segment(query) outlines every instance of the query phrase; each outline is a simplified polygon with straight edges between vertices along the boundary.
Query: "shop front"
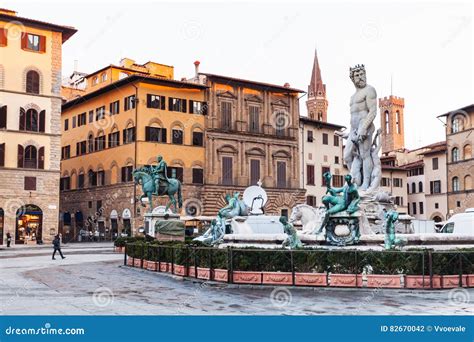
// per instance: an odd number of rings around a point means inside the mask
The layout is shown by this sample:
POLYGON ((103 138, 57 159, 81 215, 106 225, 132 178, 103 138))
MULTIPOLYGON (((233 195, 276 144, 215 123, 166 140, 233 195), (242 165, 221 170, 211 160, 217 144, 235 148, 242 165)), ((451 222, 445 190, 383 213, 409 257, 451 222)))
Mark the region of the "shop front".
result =
POLYGON ((19 208, 16 214, 17 219, 16 223, 15 244, 38 244, 42 243, 42 227, 43 213, 41 209, 37 206, 32 204, 28 204, 19 208))

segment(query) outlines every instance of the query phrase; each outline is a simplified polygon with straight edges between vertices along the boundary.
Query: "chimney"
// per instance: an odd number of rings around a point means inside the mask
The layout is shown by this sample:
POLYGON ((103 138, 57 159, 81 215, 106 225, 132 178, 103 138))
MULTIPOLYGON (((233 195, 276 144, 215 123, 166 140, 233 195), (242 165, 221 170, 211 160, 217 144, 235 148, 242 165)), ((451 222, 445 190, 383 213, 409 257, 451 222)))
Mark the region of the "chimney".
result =
POLYGON ((200 63, 199 61, 195 61, 194 63, 195 69, 195 77, 198 78, 199 76, 199 67, 200 63))
POLYGON ((288 82, 284 84, 285 89, 286 88, 290 88, 290 84, 288 82))

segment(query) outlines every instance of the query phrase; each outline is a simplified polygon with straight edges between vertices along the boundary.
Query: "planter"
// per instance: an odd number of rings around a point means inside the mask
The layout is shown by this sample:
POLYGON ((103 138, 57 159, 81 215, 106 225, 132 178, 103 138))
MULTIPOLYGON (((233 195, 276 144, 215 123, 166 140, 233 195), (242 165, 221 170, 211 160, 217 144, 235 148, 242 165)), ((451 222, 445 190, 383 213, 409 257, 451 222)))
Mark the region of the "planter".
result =
POLYGON ((158 266, 158 262, 153 261, 149 261, 148 260, 146 269, 150 271, 157 271, 158 266))
POLYGON ((197 270, 197 278, 207 280, 211 279, 210 278, 210 269, 208 268, 202 268, 198 267, 197 270))
POLYGON ((114 252, 119 253, 123 253, 125 248, 123 247, 114 247, 114 252))
POLYGON ((234 283, 255 284, 261 284, 262 282, 262 274, 261 272, 241 271, 234 271, 233 274, 233 281, 234 283))
MULTIPOLYGON (((442 288, 455 288, 460 287, 459 284, 459 275, 442 275, 441 278, 441 284, 442 288)), ((462 275, 462 287, 466 287, 467 285, 467 277, 466 275, 462 275)))
POLYGON ((181 265, 178 265, 174 264, 174 273, 175 275, 184 276, 185 274, 185 266, 181 265))
POLYGON ((468 275, 467 276, 467 287, 474 287, 474 274, 470 274, 468 275))
POLYGON ((281 285, 291 285, 293 284, 292 277, 292 273, 290 272, 262 272, 262 283, 264 284, 281 285))
POLYGON ((133 258, 129 257, 127 257, 127 266, 129 266, 133 267, 134 263, 133 258))
MULTIPOLYGON (((431 288, 430 283, 430 277, 429 275, 425 275, 423 281, 423 276, 419 275, 406 275, 405 278, 405 287, 408 288, 418 289, 419 288, 427 288, 427 289, 431 288)), ((441 276, 437 275, 433 275, 433 288, 441 288, 441 276)))
POLYGON ((213 280, 215 281, 224 282, 228 282, 228 271, 223 269, 215 269, 214 272, 213 280))
POLYGON ((295 273, 295 285, 302 286, 326 286, 328 285, 327 280, 327 275, 324 273, 295 273))
POLYGON ((369 274, 371 275, 367 275, 367 287, 374 288, 400 288, 402 287, 401 282, 401 275, 387 275, 369 274))
POLYGON ((143 260, 143 269, 147 269, 148 267, 148 260, 143 260))
POLYGON ((138 259, 134 258, 134 267, 136 267, 140 268, 141 266, 141 259, 138 259))
POLYGON ((162 272, 167 272, 171 271, 171 268, 169 263, 161 262, 159 265, 159 271, 162 272))
POLYGON ((362 287, 362 275, 350 274, 330 274, 330 286, 339 287, 362 287))
POLYGON ((189 268, 188 266, 188 277, 196 277, 196 273, 195 268, 194 266, 190 266, 189 268))

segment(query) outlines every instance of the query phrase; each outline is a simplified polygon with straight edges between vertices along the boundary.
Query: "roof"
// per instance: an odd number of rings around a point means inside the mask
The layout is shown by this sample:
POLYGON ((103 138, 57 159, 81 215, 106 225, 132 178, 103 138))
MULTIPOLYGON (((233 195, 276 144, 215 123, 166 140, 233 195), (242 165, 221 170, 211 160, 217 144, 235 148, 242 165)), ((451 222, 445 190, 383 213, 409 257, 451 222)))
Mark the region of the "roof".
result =
MULTIPOLYGON (((136 73, 148 74, 137 69, 129 68, 117 65, 111 64, 110 64, 106 66, 89 74, 87 74, 87 77, 97 74, 107 69, 111 68, 120 69, 118 70, 128 71, 136 73)), ((145 64, 152 63, 168 67, 173 68, 175 67, 171 66, 154 62, 148 62, 143 65, 140 65, 136 64, 137 66, 142 68, 146 68, 145 64)), ((157 77, 159 76, 154 76, 157 77)))
POLYGON ((449 116, 451 114, 464 111, 474 110, 474 104, 471 104, 464 107, 451 111, 450 112, 439 115, 438 118, 440 117, 449 116))
POLYGON ((406 171, 404 167, 399 166, 383 165, 382 163, 382 170, 400 171, 406 172, 404 171, 406 171))
POLYGON ((301 123, 302 122, 313 125, 313 126, 324 127, 335 129, 342 129, 347 127, 343 126, 326 122, 317 120, 302 116, 301 115, 299 119, 301 123))
POLYGON ((419 155, 428 155, 433 154, 444 153, 447 149, 447 145, 446 141, 444 141, 442 142, 426 146, 425 148, 429 148, 429 150, 419 153, 419 155))
POLYGON ((414 162, 409 163, 402 166, 405 169, 410 169, 419 167, 424 165, 424 163, 422 159, 421 159, 414 162))
POLYGON ((62 105, 62 110, 67 109, 110 91, 133 82, 143 82, 168 86, 186 89, 205 89, 209 87, 199 84, 193 83, 173 80, 141 75, 134 74, 123 79, 116 81, 96 90, 74 99, 67 102, 62 105))
POLYGON ((248 86, 251 85, 262 87, 276 91, 285 92, 289 92, 306 93, 305 91, 294 88, 288 87, 267 83, 262 82, 243 79, 232 77, 227 76, 208 73, 199 73, 199 75, 203 75, 209 78, 218 79, 225 81, 228 83, 232 83, 230 82, 244 84, 248 86))
MULTIPOLYGON (((0 11, 0 20, 14 21, 19 22, 25 26, 46 29, 53 31, 62 33, 62 44, 66 41, 73 35, 78 31, 75 28, 70 26, 64 26, 42 21, 37 20, 23 17, 20 17, 16 15, 10 15, 4 12, 0 11)), ((4 10, 12 13, 16 13, 16 12, 8 10, 4 10)))

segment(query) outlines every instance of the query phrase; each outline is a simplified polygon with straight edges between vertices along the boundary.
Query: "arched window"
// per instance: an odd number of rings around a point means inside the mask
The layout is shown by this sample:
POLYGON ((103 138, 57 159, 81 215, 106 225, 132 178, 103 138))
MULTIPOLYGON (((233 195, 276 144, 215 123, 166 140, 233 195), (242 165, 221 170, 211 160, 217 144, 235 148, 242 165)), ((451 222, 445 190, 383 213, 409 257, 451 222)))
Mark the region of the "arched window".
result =
POLYGON ((407 194, 410 194, 410 186, 407 182, 407 194))
POLYGON ((423 192, 423 183, 420 181, 418 184, 418 189, 420 193, 423 192))
POLYGON ((452 191, 457 192, 455 191, 460 191, 460 187, 459 178, 457 177, 453 177, 452 180, 452 191))
POLYGON ((26 92, 28 93, 39 94, 40 86, 40 78, 39 73, 33 70, 31 70, 27 72, 26 77, 26 92))
POLYGON ((472 181, 472 177, 470 175, 466 175, 464 178, 464 190, 472 190, 473 188, 472 181))
POLYGON ((463 147, 463 158, 464 160, 471 159, 472 157, 472 148, 470 144, 468 144, 463 147))
POLYGON ((23 130, 37 132, 45 132, 45 110, 42 111, 38 114, 37 110, 31 108, 26 111, 22 108, 20 108, 19 123, 19 130, 23 130))
POLYGON ((413 182, 412 185, 412 193, 416 193, 416 183, 413 182))
POLYGON ((401 134, 400 117, 400 112, 398 111, 396 111, 396 132, 397 134, 401 134))
POLYGON ((94 138, 92 134, 91 133, 88 137, 88 152, 90 153, 94 152, 94 138))
POLYGON ((456 116, 452 119, 451 132, 452 133, 456 133, 463 130, 464 129, 463 125, 464 123, 462 118, 458 116, 456 116))
POLYGON ((101 74, 101 82, 105 82, 107 79, 107 72, 106 74, 105 72, 101 74))
POLYGON ((459 161, 460 157, 459 154, 459 149, 456 147, 455 146, 452 150, 452 162, 456 162, 459 161))
POLYGON ((389 116, 389 112, 387 109, 385 112, 385 133, 388 134, 390 133, 390 125, 389 116))
POLYGON ((90 169, 88 172, 88 181, 89 187, 96 186, 97 186, 97 173, 90 169))
POLYGON ((25 130, 30 131, 38 131, 38 114, 36 110, 34 109, 29 109, 26 111, 25 126, 25 130))
POLYGON ((30 145, 26 147, 25 146, 24 155, 24 167, 27 168, 32 168, 36 169, 38 166, 37 150, 35 146, 30 145))

